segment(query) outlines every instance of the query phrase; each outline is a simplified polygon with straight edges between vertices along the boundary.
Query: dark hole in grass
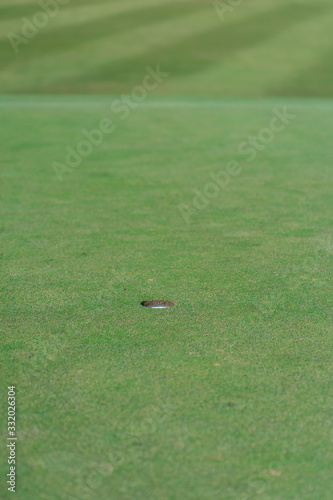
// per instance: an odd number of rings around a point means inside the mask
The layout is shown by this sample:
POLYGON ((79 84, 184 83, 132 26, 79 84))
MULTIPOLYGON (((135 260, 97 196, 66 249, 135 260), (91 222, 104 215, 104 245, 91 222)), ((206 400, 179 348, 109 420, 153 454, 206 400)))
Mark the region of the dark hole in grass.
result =
POLYGON ((171 307, 175 305, 172 301, 164 300, 147 300, 149 301, 145 301, 141 302, 141 305, 145 307, 154 308, 167 308, 171 307))

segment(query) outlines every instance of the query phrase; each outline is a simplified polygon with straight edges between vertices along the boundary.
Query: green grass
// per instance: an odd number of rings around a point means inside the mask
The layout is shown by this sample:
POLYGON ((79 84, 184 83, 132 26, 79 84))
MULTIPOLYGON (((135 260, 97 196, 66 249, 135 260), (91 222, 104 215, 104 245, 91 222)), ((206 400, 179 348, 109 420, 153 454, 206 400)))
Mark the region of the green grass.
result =
MULTIPOLYGON (((327 499, 331 498, 332 322, 331 266, 332 262, 332 183, 331 154, 332 102, 291 100, 235 101, 147 100, 124 121, 116 120, 116 130, 61 183, 56 178, 50 163, 63 158, 65 147, 81 140, 81 128, 92 129, 105 116, 112 98, 43 97, 1 99, 3 149, 1 246, 3 263, 2 280, 2 385, 16 384, 19 434, 17 498, 26 500, 67 498, 130 499, 327 499), (244 170, 187 225, 178 209, 180 203, 191 204, 193 187, 203 191, 211 171, 218 172, 231 160, 238 160, 244 170), (285 104, 296 117, 250 164, 237 152, 238 144, 267 125, 274 107, 285 104), (141 300, 155 298, 174 300, 177 306, 168 310, 151 310, 140 307, 141 300)), ((0 402, 5 405, 5 387, 0 402)))
POLYGON ((333 10, 331 0, 296 1, 284 0, 244 0, 234 11, 226 12, 223 23, 210 0, 119 0, 113 1, 101 0, 93 2, 73 0, 60 8, 58 15, 50 19, 27 44, 20 44, 18 54, 15 53, 7 37, 8 33, 21 34, 23 25, 22 17, 32 20, 40 8, 34 1, 5 0, 0 7, 0 93, 93 93, 114 94, 129 90, 143 79, 146 65, 159 65, 171 75, 163 89, 158 89, 155 93, 164 95, 205 97, 316 96, 331 97, 333 86, 332 44, 333 10))
MULTIPOLYGON (((7 385, 17 386, 17 500, 330 500, 332 496, 332 276, 332 134, 333 88, 332 43, 333 9, 331 0, 245 0, 222 21, 209 0, 72 0, 15 55, 6 34, 22 32, 22 16, 31 20, 41 6, 31 0, 2 0, 0 7, 1 216, 0 227, 2 275, 1 284, 1 437, 7 442, 7 385), (81 131, 96 129, 104 118, 113 119, 115 129, 76 166, 57 178, 53 162, 65 163, 67 146, 74 148, 85 138, 81 131), (143 83, 147 69, 158 66, 170 75, 123 121, 110 105, 143 83), (265 145, 261 142, 254 161, 240 149, 241 144, 267 132, 275 112, 285 106, 295 117, 265 145), (201 211, 193 207, 194 190, 211 191, 211 174, 225 171, 232 160, 240 170, 201 211), (139 302, 150 299, 171 299, 177 306, 164 311, 144 309, 139 302), (190 224, 182 217, 190 211, 190 224)), ((1 478, 0 498, 6 498, 7 451, 4 443, 0 447, 1 478)))

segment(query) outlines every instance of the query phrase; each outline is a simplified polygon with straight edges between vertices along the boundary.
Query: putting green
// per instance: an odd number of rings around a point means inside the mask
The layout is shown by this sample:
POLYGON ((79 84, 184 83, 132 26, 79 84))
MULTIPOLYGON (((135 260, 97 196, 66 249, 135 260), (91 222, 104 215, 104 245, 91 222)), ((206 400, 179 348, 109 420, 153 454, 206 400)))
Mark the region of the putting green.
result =
MULTIPOLYGON (((1 184, 2 331, 1 368, 1 415, 6 415, 7 385, 17 385, 17 496, 18 500, 83 499, 240 499, 321 500, 331 498, 332 390, 332 197, 331 138, 333 101, 329 100, 192 100, 148 98, 123 121, 110 111, 111 97, 25 96, 0 98, 2 149, 1 184), (95 130, 103 118, 114 119, 114 130, 59 181, 52 162, 64 163, 67 145, 75 149, 83 138, 82 129, 95 130), (140 306, 142 300, 161 299, 174 301, 176 306, 160 311, 140 306), (251 137, 261 137, 253 162, 239 147, 251 137), (212 186, 212 175, 227 171, 229 162, 238 162, 226 184, 212 186), (292 117, 284 127, 271 131, 272 119, 285 108, 292 117), (198 192, 209 194, 200 210, 193 201, 198 192), (183 218, 191 208, 189 223, 183 218)), ((5 445, 0 450, 3 477, 8 473, 5 445)), ((2 418, 2 438, 7 437, 6 420, 2 418)))

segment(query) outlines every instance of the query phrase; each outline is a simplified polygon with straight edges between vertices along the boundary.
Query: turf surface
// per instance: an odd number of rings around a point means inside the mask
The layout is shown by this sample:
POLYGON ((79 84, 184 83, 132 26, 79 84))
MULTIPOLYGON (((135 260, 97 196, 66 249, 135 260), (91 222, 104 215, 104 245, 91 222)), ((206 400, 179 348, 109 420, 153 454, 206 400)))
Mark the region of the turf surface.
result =
MULTIPOLYGON (((332 43, 333 9, 331 0, 242 0, 234 10, 226 11, 224 17, 222 8, 215 9, 212 0, 97 0, 93 2, 74 0, 60 7, 57 15, 51 18, 25 43, 20 43, 16 55, 7 34, 21 35, 26 23, 22 18, 32 21, 41 8, 31 0, 2 0, 0 7, 0 93, 95 93, 114 94, 129 90, 141 81, 146 65, 159 65, 171 75, 164 87, 156 90, 157 94, 175 96, 223 97, 302 96, 320 96, 331 97, 333 93, 332 43)), ((221 0, 219 5, 229 3, 221 0)))
MULTIPOLYGON (((31 0, 2 0, 0 7, 1 218, 0 226, 2 274, 1 287, 1 436, 6 439, 7 385, 17 386, 17 500, 330 500, 332 496, 332 269, 332 155, 333 67, 331 63, 333 12, 331 0, 244 0, 221 20, 211 1, 147 0, 71 0, 15 54, 6 35, 21 32, 25 17, 30 21, 41 6, 31 0), (85 137, 81 131, 97 129, 104 119, 113 119, 113 128, 74 168, 66 165, 66 147, 76 149, 85 137), (137 107, 132 99, 122 120, 118 100, 143 83, 147 69, 158 66, 169 74, 137 107), (139 304, 148 299, 169 299, 177 304, 168 310, 152 310, 139 304), (285 111, 293 116, 286 124, 275 118, 285 111)), ((8 473, 6 446, 0 446, 1 478, 8 473)), ((0 498, 7 493, 3 479, 0 498)))
POLYGON ((331 499, 332 317, 331 135, 333 102, 329 101, 223 101, 148 99, 124 121, 117 120, 114 132, 59 183, 50 164, 62 158, 66 146, 80 141, 82 125, 91 130, 106 115, 112 97, 1 98, 1 134, 5 145, 0 179, 3 190, 1 231, 3 268, 2 291, 2 380, 18 387, 18 498, 23 500, 68 498, 129 499, 331 499), (191 205, 194 189, 204 190, 212 172, 220 172, 231 159, 239 162, 243 171, 187 224, 179 211, 179 204, 191 205), (284 104, 296 118, 250 163, 237 151, 239 143, 268 125, 274 109, 284 104), (140 301, 155 298, 174 300, 177 306, 163 311, 140 307, 140 301))

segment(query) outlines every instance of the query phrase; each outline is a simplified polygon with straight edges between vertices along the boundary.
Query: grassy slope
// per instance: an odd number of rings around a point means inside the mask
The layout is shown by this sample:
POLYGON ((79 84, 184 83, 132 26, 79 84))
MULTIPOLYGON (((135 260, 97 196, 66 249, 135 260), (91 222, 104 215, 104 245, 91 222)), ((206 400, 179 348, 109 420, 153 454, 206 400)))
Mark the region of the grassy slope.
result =
POLYGON ((21 33, 23 15, 31 20, 38 8, 34 2, 4 2, 0 7, 0 93, 7 93, 114 93, 128 91, 143 80, 146 65, 159 65, 172 74, 163 90, 158 88, 157 93, 180 96, 282 96, 332 96, 333 81, 332 42, 333 11, 331 0, 320 0, 291 2, 287 0, 246 0, 232 12, 227 13, 222 23, 210 1, 148 0, 87 1, 74 0, 61 8, 59 14, 50 20, 27 45, 22 45, 16 56, 6 36, 9 32, 21 33))
POLYGON ((72 173, 59 184, 49 164, 62 159, 65 146, 79 142, 83 126, 92 129, 107 112, 109 98, 47 98, 29 100, 2 100, 0 129, 5 146, 1 179, 3 188, 1 233, 3 266, 2 293, 2 381, 17 383, 20 433, 18 499, 90 498, 95 499, 219 499, 322 500, 331 498, 331 400, 332 301, 330 265, 332 261, 331 198, 332 179, 331 154, 332 103, 288 102, 297 117, 250 165, 236 152, 239 142, 267 125, 277 101, 267 100, 260 103, 223 101, 215 103, 171 101, 148 101, 125 122, 119 122, 114 133, 72 173), (239 159, 243 172, 187 226, 178 210, 179 203, 191 203, 193 188, 203 189, 212 170, 217 172, 231 159, 239 159), (178 307, 165 311, 145 310, 139 301, 157 297, 174 300, 178 307))

